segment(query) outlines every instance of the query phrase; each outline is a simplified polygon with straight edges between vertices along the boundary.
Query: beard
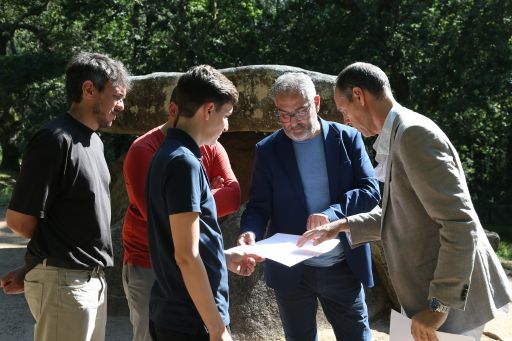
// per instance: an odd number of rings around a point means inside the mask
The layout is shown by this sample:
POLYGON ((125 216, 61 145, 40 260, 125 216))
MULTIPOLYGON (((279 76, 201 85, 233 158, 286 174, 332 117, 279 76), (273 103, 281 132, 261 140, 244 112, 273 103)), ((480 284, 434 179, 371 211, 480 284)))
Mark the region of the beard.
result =
POLYGON ((306 124, 300 123, 295 126, 296 128, 300 128, 299 130, 293 129, 290 127, 286 129, 283 128, 287 136, 294 141, 298 141, 298 142, 307 140, 313 137, 316 131, 317 131, 317 127, 315 125, 311 124, 306 124))
POLYGON ((112 124, 113 120, 109 119, 109 117, 111 114, 111 112, 103 112, 101 109, 100 103, 96 102, 93 106, 92 111, 95 119, 99 126, 99 129, 104 128, 106 128, 112 126, 112 124))

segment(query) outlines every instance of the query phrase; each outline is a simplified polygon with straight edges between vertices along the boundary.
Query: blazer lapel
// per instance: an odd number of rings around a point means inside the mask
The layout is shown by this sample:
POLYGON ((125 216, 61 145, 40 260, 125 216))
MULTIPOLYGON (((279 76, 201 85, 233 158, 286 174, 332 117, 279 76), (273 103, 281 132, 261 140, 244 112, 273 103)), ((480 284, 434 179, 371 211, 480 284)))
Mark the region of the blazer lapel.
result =
POLYGON ((298 167, 293 146, 291 139, 287 137, 283 130, 281 130, 278 137, 276 139, 275 149, 277 157, 276 161, 280 163, 284 169, 289 181, 292 185, 293 189, 296 193, 296 196, 299 200, 301 205, 307 210, 307 205, 304 192, 302 181, 298 167))
POLYGON ((384 218, 386 211, 387 205, 389 198, 389 187, 392 180, 391 176, 393 148, 395 141, 397 130, 401 123, 401 119, 400 112, 398 112, 394 120, 390 140, 389 153, 386 171, 384 186, 382 206, 381 223, 383 226, 384 218))
MULTIPOLYGON (((343 174, 339 174, 339 169, 338 165, 339 161, 340 145, 340 140, 341 138, 338 132, 334 129, 329 129, 330 127, 328 123, 324 119, 319 119, 322 129, 325 156, 327 173, 328 174, 329 190, 331 192, 337 188, 338 188, 338 184, 339 176, 343 176, 343 174)), ((334 193, 330 193, 330 197, 333 198, 334 193)))

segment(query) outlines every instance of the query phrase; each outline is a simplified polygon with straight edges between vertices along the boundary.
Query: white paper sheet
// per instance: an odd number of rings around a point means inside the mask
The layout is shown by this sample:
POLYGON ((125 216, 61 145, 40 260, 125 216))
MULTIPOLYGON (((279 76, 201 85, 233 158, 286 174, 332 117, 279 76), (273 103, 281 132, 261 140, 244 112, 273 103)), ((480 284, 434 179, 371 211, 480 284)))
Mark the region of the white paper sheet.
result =
MULTIPOLYGON (((414 340, 411 334, 411 319, 399 313, 394 310, 391 311, 390 325, 390 329, 389 340, 392 341, 414 341, 414 340)), ((466 336, 452 334, 448 333, 440 332, 436 332, 438 337, 439 341, 474 341, 474 338, 466 336)))
POLYGON ((311 241, 307 242, 304 246, 300 248, 296 246, 296 242, 300 237, 300 235, 296 235, 277 233, 271 237, 260 241, 251 246, 240 246, 236 248, 242 247, 248 252, 258 255, 267 259, 270 259, 290 267, 312 257, 320 255, 331 250, 339 243, 339 239, 328 240, 314 247, 311 241))

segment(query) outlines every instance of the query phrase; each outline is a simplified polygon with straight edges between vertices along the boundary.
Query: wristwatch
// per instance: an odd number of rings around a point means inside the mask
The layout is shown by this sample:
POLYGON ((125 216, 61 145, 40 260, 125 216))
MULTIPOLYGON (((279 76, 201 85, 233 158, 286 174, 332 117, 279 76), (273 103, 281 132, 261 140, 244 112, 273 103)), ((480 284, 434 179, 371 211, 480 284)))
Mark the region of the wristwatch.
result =
POLYGON ((450 307, 445 305, 439 300, 436 298, 432 298, 430 301, 430 307, 431 311, 436 312, 449 313, 450 309, 450 307))

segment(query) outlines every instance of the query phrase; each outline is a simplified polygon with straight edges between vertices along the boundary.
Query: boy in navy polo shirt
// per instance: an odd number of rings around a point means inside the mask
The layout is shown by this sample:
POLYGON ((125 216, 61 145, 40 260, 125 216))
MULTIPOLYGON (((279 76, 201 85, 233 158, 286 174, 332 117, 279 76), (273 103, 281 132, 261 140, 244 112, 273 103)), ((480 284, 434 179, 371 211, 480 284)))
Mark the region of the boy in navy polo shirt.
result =
POLYGON ((166 138, 152 160, 146 181, 146 190, 148 209, 148 236, 149 248, 156 279, 152 289, 150 303, 150 332, 153 340, 232 340, 227 328, 230 322, 228 308, 228 269, 241 275, 249 275, 254 269, 255 257, 238 252, 224 250, 222 235, 218 224, 215 204, 205 172, 200 161, 201 156, 199 146, 203 144, 214 144, 222 133, 228 129, 228 119, 238 99, 238 93, 234 85, 218 71, 206 64, 192 68, 181 76, 176 87, 176 100, 178 108, 178 117, 176 127, 169 130, 166 138))

